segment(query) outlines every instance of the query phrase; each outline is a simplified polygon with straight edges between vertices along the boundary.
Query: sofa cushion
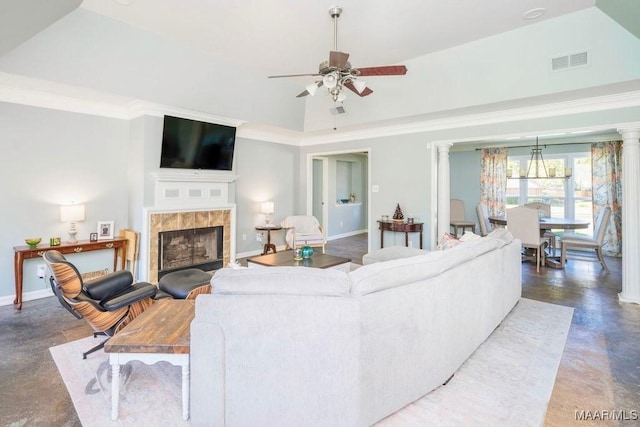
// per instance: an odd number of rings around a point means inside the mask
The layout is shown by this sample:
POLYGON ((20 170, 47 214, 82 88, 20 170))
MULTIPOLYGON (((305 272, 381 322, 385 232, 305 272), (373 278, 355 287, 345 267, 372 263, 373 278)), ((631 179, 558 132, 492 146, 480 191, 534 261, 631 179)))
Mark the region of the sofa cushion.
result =
POLYGON ((430 251, 410 247, 398 246, 391 247, 383 248, 370 252, 362 257, 363 265, 396 259, 405 258, 427 254, 430 251))
POLYGON ((306 267, 256 267, 244 269, 236 269, 226 268, 218 270, 211 280, 213 294, 298 295, 344 296, 349 294, 351 283, 346 272, 333 269, 322 269, 306 267))
POLYGON ((463 242, 481 239, 483 237, 470 231, 465 231, 461 237, 460 236, 459 241, 463 242))
POLYGON ((473 251, 464 251, 453 250, 449 251, 432 251, 424 255, 369 264, 349 273, 352 282, 351 295, 363 295, 384 290, 427 279, 438 275, 459 264, 466 262, 474 257, 473 251))
POLYGON ((486 239, 495 239, 499 242, 499 247, 502 247, 507 244, 511 242, 514 238, 512 234, 505 228, 496 228, 484 238, 486 239))

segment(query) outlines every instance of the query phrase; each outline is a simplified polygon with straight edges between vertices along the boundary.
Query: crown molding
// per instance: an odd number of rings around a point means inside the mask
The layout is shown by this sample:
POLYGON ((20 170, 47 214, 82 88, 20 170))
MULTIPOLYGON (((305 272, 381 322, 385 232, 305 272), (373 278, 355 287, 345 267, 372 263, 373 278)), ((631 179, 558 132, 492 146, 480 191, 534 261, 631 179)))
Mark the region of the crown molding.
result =
POLYGON ((237 127, 239 137, 296 146, 307 146, 417 133, 535 119, 626 108, 640 106, 640 90, 610 95, 587 97, 571 101, 551 102, 537 105, 477 113, 465 113, 443 118, 430 118, 428 114, 407 119, 370 124, 358 129, 339 131, 328 133, 307 133, 280 128, 256 125, 245 121, 184 108, 137 100, 122 102, 108 102, 52 93, 41 90, 28 89, 4 84, 0 84, 0 101, 71 112, 129 120, 145 115, 160 117, 166 114, 189 118, 195 120, 210 121, 237 127))
POLYGON ((126 108, 121 104, 90 100, 89 99, 63 95, 38 90, 22 88, 0 84, 0 101, 5 102, 57 110, 121 119, 128 119, 130 118, 126 108))

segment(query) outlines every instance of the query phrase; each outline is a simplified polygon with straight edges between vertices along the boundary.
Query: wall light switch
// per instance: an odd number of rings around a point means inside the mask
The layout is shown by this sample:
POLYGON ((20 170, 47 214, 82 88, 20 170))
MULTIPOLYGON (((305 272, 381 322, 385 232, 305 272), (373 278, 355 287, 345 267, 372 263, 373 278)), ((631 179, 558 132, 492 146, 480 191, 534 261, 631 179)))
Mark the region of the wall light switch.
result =
POLYGON ((376 193, 379 192, 379 186, 377 185, 372 185, 371 189, 372 193, 376 193))

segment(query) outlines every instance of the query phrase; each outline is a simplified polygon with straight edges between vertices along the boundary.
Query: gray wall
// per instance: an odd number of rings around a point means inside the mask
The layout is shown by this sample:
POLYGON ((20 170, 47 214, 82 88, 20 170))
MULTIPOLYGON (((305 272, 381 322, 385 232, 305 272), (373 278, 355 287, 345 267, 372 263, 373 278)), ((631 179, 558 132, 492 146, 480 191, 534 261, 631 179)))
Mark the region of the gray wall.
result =
MULTIPOLYGON (((24 239, 28 237, 42 237, 43 243, 53 236, 61 236, 63 241, 68 239, 68 225, 59 222, 59 206, 74 201, 86 205, 86 220, 77 224, 78 239, 88 239, 91 232, 95 232, 98 220, 115 220, 115 231, 127 225, 128 197, 128 121, 6 103, 0 103, 0 139, 3 151, 0 162, 2 217, 0 225, 0 297, 14 295, 13 246, 25 245, 24 239)), ((113 267, 111 250, 68 256, 83 272, 113 267)), ((48 289, 49 284, 36 277, 36 265, 42 263, 39 259, 25 260, 24 273, 24 292, 48 289)))
MULTIPOLYGON (((260 214, 260 206, 262 201, 274 201, 274 212, 271 216, 271 222, 278 225, 286 216, 297 213, 294 208, 298 190, 294 177, 298 175, 298 148, 293 146, 245 139, 239 139, 236 144, 235 163, 235 171, 238 176, 235 186, 235 200, 237 211, 237 253, 241 256, 245 254, 250 254, 262 249, 262 243, 256 241, 255 237, 256 233, 255 226, 264 224, 264 214, 260 214)), ((276 231, 271 233, 273 243, 277 246, 284 245, 284 231, 276 231)))

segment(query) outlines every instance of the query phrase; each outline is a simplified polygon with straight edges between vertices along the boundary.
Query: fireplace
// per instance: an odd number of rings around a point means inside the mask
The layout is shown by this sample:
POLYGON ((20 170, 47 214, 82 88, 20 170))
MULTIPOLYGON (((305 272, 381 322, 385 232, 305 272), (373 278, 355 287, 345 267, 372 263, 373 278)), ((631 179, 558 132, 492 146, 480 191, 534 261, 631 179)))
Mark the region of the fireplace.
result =
POLYGON ((233 250, 232 239, 234 234, 232 230, 233 209, 212 209, 206 210, 160 211, 149 212, 148 228, 149 238, 148 242, 149 248, 148 269, 147 282, 156 283, 163 274, 179 269, 188 267, 171 263, 164 267, 166 271, 159 273, 162 268, 160 234, 166 232, 198 230, 212 228, 218 228, 215 240, 218 246, 210 251, 208 257, 218 259, 219 263, 213 269, 206 266, 197 268, 209 270, 222 268, 231 262, 231 254, 233 250), (222 240, 222 249, 218 244, 222 240), (212 255, 215 249, 216 255, 212 255))
POLYGON ((197 268, 207 271, 219 269, 223 266, 223 256, 224 226, 219 226, 158 232, 158 279, 168 273, 189 268, 197 268))

